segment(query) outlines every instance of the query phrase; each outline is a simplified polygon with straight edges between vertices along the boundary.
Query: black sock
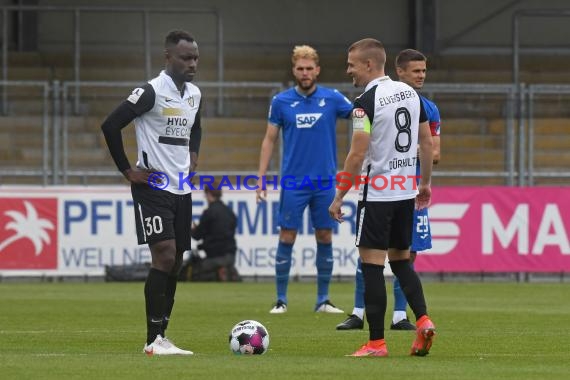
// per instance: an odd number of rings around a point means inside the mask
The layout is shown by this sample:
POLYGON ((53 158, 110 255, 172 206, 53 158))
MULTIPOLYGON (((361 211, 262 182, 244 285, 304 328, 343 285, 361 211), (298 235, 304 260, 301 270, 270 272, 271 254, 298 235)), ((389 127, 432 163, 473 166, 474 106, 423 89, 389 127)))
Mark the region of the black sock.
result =
POLYGON ((168 326, 174 303, 174 298, 176 290, 177 284, 177 276, 170 275, 168 278, 165 296, 165 311, 162 322, 162 330, 164 334, 168 326))
POLYGON ((364 279, 364 295, 366 319, 369 325, 369 340, 376 340, 384 338, 384 320, 387 304, 386 286, 383 271, 385 266, 366 263, 362 263, 361 267, 364 279))
POLYGON ((399 280, 402 291, 403 291, 410 306, 415 315, 416 320, 428 313, 421 282, 417 274, 409 263, 409 260, 399 260, 397 261, 390 261, 390 266, 394 274, 399 280))
POLYGON ((164 314, 166 293, 168 277, 168 273, 152 268, 151 268, 147 277, 144 288, 146 312, 147 324, 147 344, 151 343, 155 340, 157 335, 163 335, 162 326, 162 322, 164 314))

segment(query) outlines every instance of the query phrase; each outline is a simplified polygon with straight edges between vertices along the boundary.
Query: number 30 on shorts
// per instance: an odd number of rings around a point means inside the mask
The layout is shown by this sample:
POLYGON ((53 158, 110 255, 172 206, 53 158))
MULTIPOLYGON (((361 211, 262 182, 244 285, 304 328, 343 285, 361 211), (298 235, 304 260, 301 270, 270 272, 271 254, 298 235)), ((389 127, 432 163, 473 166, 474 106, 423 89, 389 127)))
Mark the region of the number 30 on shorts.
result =
POLYGON ((162 218, 159 216, 155 216, 151 217, 144 218, 145 224, 146 235, 150 236, 154 234, 159 234, 163 232, 163 227, 162 218))

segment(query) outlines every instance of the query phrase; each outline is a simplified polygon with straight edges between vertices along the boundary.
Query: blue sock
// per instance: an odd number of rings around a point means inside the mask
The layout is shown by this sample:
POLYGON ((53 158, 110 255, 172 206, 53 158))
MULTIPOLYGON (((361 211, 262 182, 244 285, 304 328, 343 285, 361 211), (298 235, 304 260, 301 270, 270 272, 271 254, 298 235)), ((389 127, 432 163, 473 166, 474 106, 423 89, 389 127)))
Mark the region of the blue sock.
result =
POLYGON ((357 263, 357 267, 355 279, 355 286, 354 303, 354 307, 356 308, 365 309, 364 298, 364 280, 362 272, 361 264, 361 260, 362 259, 358 258, 357 263))
POLYGON ((332 244, 317 243, 316 265, 318 278, 317 282, 318 286, 317 293, 317 305, 321 304, 329 299, 329 286, 332 274, 333 267, 332 244))
POLYGON ((277 294, 277 300, 287 303, 287 289, 289 280, 289 276, 291 265, 292 252, 293 244, 284 243, 280 241, 278 244, 277 252, 275 260, 275 274, 277 294))
MULTIPOLYGON (((393 285, 394 301, 395 299, 394 307, 394 311, 406 311, 407 305, 407 300, 403 291, 401 288, 400 283, 397 277, 395 276, 394 275, 393 285)), ((409 265, 413 268, 412 264, 409 265)))
POLYGON ((399 280, 398 280, 396 276, 394 276, 393 284, 394 302, 394 311, 406 311, 407 303, 406 297, 405 296, 400 286, 399 280))

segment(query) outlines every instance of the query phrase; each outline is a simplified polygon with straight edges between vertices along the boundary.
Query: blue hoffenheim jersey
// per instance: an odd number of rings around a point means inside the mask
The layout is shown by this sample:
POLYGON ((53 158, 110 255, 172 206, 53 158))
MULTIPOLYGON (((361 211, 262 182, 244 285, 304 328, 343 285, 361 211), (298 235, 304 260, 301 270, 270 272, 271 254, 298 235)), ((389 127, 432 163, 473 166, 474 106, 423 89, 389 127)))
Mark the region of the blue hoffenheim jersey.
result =
MULTIPOLYGON (((428 99, 422 95, 420 95, 420 98, 423 103, 424 109, 426 112, 432 136, 440 136, 440 130, 441 122, 439 110, 434 102, 428 99)), ((420 165, 418 159, 416 169, 416 175, 419 176, 420 174, 420 165)), ((419 177, 416 182, 419 184, 419 177)))
POLYGON ((313 180, 329 178, 336 176, 337 168, 336 118, 347 118, 351 115, 352 107, 352 102, 336 90, 320 86, 317 86, 316 90, 308 96, 300 95, 294 87, 278 94, 273 98, 269 112, 269 122, 282 129, 283 147, 283 155, 281 167, 281 176, 293 176, 297 181, 307 177, 313 180))
MULTIPOLYGON (((417 252, 425 251, 432 248, 432 241, 431 230, 429 220, 428 209, 427 208, 420 210, 414 210, 414 225, 413 229, 411 250, 417 252)), ((441 123, 439 111, 435 103, 420 94, 420 97, 427 115, 432 137, 433 136, 440 136, 440 125, 441 123)), ((420 168, 419 161, 418 159, 416 168, 417 170, 416 174, 418 177, 417 182, 419 185, 420 168)))
POLYGON ((440 125, 441 123, 439 110, 434 102, 421 95, 420 94, 420 98, 422 102, 428 118, 429 123, 432 136, 440 136, 440 125))

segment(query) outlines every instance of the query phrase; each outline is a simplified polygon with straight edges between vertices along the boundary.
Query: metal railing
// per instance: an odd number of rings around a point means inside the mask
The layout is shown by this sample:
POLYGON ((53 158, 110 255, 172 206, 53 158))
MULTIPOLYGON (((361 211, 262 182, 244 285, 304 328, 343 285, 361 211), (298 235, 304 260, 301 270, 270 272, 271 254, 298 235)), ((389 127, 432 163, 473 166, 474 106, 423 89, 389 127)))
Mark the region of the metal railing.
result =
MULTIPOLYGON (((10 87, 39 87, 42 91, 42 112, 41 133, 43 138, 42 147, 42 158, 41 169, 33 168, 17 168, 19 169, 0 168, 0 178, 3 176, 21 176, 26 177, 41 176, 44 185, 48 184, 48 178, 53 172, 49 169, 50 147, 50 140, 49 136, 50 128, 50 115, 56 115, 49 112, 50 98, 50 93, 53 89, 49 82, 45 81, 13 81, 1 80, 0 85, 5 90, 10 87)), ((17 133, 17 130, 10 130, 10 133, 17 133)), ((56 120, 52 120, 52 125, 56 125, 56 120)), ((52 142, 57 138, 54 134, 52 142)), ((60 97, 55 94, 54 99, 60 97)))
MULTIPOLYGON (((437 171, 433 174, 442 177, 456 177, 460 178, 475 177, 498 177, 505 178, 507 185, 511 186, 515 184, 515 178, 520 177, 515 167, 516 157, 514 146, 518 145, 515 136, 515 116, 514 101, 516 97, 516 86, 508 84, 464 83, 438 83, 434 84, 427 84, 422 88, 421 93, 426 95, 430 99, 434 100, 436 96, 445 94, 450 95, 478 95, 482 96, 489 95, 496 95, 504 97, 503 115, 498 115, 495 117, 502 117, 505 121, 504 159, 505 165, 505 170, 499 171, 488 171, 482 170, 472 171, 456 170, 437 171)), ((327 86, 334 87, 348 96, 356 96, 362 93, 362 89, 358 89, 347 83, 340 84, 330 83, 326 83, 327 86)), ((441 110, 443 121, 443 138, 446 142, 445 131, 445 109, 441 110)), ((519 141, 523 140, 524 136, 518 135, 519 141)))
MULTIPOLYGON (((535 84, 527 86, 526 90, 527 102, 528 105, 526 109, 527 113, 526 117, 528 129, 527 134, 528 138, 527 155, 527 165, 526 174, 527 184, 531 186, 535 185, 535 178, 570 178, 570 172, 567 170, 554 171, 550 170, 536 170, 535 165, 535 120, 536 104, 540 97, 550 96, 559 97, 566 95, 565 104, 570 100, 570 85, 535 84)), ((570 140, 565 134, 564 140, 568 142, 568 148, 570 151, 570 140)), ((570 119, 568 122, 568 132, 570 132, 570 119)), ((521 150, 526 147, 521 144, 521 150)))
MULTIPOLYGON (((140 82, 119 82, 97 81, 89 81, 75 82, 71 81, 62 83, 61 88, 60 100, 54 98, 54 110, 59 110, 59 104, 63 104, 62 111, 62 122, 54 124, 54 135, 58 135, 61 140, 61 158, 59 154, 59 143, 54 141, 54 162, 52 175, 54 184, 67 184, 69 176, 76 176, 83 177, 86 175, 81 171, 73 170, 69 170, 69 119, 72 113, 70 109, 70 104, 72 92, 77 90, 77 88, 125 88, 124 96, 132 89, 140 86, 140 82)), ((229 95, 229 89, 251 89, 260 90, 264 105, 268 104, 270 98, 276 93, 283 89, 283 85, 278 82, 212 82, 204 81, 194 83, 202 90, 202 97, 209 89, 218 90, 223 89, 226 96, 229 95)), ((96 177, 113 177, 117 176, 116 171, 97 171, 89 170, 90 175, 96 177)), ((218 103, 221 99, 217 97, 218 103)))
MULTIPOLYGON (((468 96, 480 96, 484 105, 486 93, 502 98, 501 114, 495 117, 504 119, 504 131, 500 138, 504 153, 504 160, 497 170, 490 170, 484 164, 464 170, 436 170, 435 175, 444 178, 503 178, 506 185, 535 185, 537 178, 550 179, 570 178, 570 171, 564 166, 548 169, 536 167, 535 122, 537 115, 536 107, 544 97, 558 97, 565 96, 560 107, 550 112, 568 119, 570 129, 570 111, 563 115, 561 113, 570 97, 570 85, 535 85, 523 86, 522 100, 526 105, 527 112, 522 115, 522 121, 529 127, 516 130, 515 125, 516 118, 513 103, 516 96, 514 85, 472 84, 439 84, 425 85, 423 92, 438 103, 438 98, 449 95, 463 103, 468 96)), ((6 166, 0 169, 0 177, 30 177, 41 178, 42 184, 67 184, 71 178, 81 179, 81 183, 90 183, 99 178, 120 178, 110 162, 108 169, 102 170, 70 168, 69 162, 70 136, 69 123, 73 113, 74 91, 78 88, 90 88, 81 99, 89 106, 90 100, 86 98, 97 86, 103 89, 117 88, 126 90, 120 92, 125 97, 129 89, 141 85, 137 82, 80 82, 4 81, 0 81, 0 85, 6 88, 17 87, 39 87, 42 91, 41 102, 42 106, 41 123, 38 127, 42 135, 42 158, 41 167, 6 166)), ((239 92, 234 93, 235 98, 228 97, 229 89, 248 91, 255 89, 257 101, 263 103, 263 114, 272 95, 283 89, 283 84, 276 82, 198 82, 197 84, 205 93, 212 89, 214 94, 220 87, 224 88, 228 104, 244 97, 239 92)), ((347 84, 323 84, 336 88, 350 96, 358 95, 360 91, 347 84)), ((453 143, 446 134, 446 109, 442 108, 444 149, 453 143)), ((562 138, 557 145, 564 144, 562 138)), ((480 111, 475 109, 475 114, 480 111)))
MULTIPOLYGON (((2 40, 1 44, 2 58, 2 81, 8 81, 8 12, 62 12, 73 13, 73 61, 74 83, 81 83, 81 13, 137 13, 142 14, 142 25, 145 74, 147 78, 152 78, 150 29, 149 14, 212 14, 216 20, 216 45, 217 67, 217 79, 220 83, 224 81, 223 25, 221 11, 216 8, 154 7, 112 7, 108 6, 102 7, 86 6, 10 5, 0 7, 2 14, 2 40)), ((7 91, 2 85, 2 98, 1 109, 3 114, 7 113, 7 91)), ((79 114, 79 84, 75 92, 77 96, 74 101, 74 113, 79 114)), ((218 94, 221 100, 218 106, 219 113, 223 113, 223 94, 221 86, 218 94)))

